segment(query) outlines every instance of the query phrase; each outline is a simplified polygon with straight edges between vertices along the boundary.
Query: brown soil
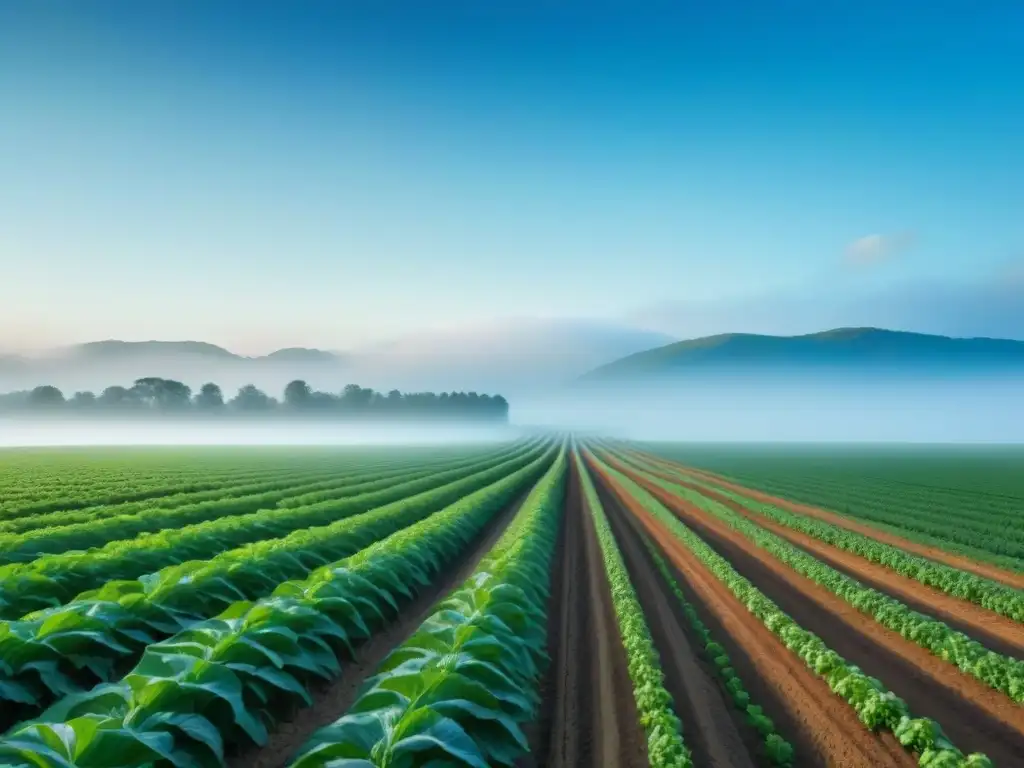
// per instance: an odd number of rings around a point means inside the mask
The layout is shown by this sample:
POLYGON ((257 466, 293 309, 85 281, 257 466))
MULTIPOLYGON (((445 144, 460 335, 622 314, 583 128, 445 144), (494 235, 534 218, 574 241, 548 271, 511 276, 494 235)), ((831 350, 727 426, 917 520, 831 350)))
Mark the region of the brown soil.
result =
POLYGON ((751 756, 761 753, 761 742, 755 731, 744 723, 742 715, 726 697, 708 662, 702 662, 688 636, 687 622, 680 609, 678 600, 657 570, 639 534, 636 521, 604 487, 599 486, 599 493, 648 624, 665 676, 665 687, 673 698, 673 709, 683 722, 684 741, 691 750, 695 764, 712 768, 753 768, 756 762, 751 756))
POLYGON ((650 472, 655 476, 688 488, 715 500, 803 549, 834 568, 900 601, 915 610, 938 618, 953 628, 965 633, 995 652, 1016 657, 1024 657, 1024 625, 975 604, 961 600, 853 554, 772 521, 749 510, 729 497, 664 473, 650 472))
MULTIPOLYGON (((661 459, 655 459, 657 463, 668 466, 677 471, 683 471, 698 478, 764 503, 775 505, 783 509, 819 519, 871 537, 877 540, 944 564, 1020 589, 1024 589, 1024 574, 1016 573, 985 563, 916 542, 820 508, 792 501, 741 485, 715 474, 661 459)), ((643 458, 649 461, 653 458, 644 453, 643 458)))
POLYGON ((998 765, 1015 765, 1024 753, 1024 711, 1004 695, 988 687, 895 632, 890 631, 822 587, 796 573, 720 521, 648 482, 644 485, 769 598, 807 630, 815 633, 831 648, 870 675, 876 677, 907 702, 910 712, 937 720, 955 744, 966 752, 984 752, 998 765))
POLYGON ((541 766, 557 768, 592 767, 641 768, 647 766, 646 737, 639 723, 625 651, 621 643, 593 519, 584 506, 576 464, 572 462, 555 571, 548 626, 550 663, 542 688, 544 707, 537 721, 528 731, 532 751, 518 763, 523 768, 541 766))
POLYGON ((595 472, 629 512, 639 520, 646 532, 659 546, 684 579, 709 626, 726 648, 738 672, 746 682, 753 701, 759 703, 793 744, 801 766, 841 766, 845 768, 879 768, 883 766, 914 766, 917 762, 890 737, 881 737, 868 731, 859 721, 853 709, 840 699, 771 633, 693 554, 610 477, 603 475, 594 466, 595 472))
POLYGON ((354 704, 364 683, 391 652, 409 638, 432 613, 437 602, 467 579, 505 530, 528 495, 528 490, 515 502, 496 516, 469 545, 461 556, 424 591, 404 607, 399 619, 357 647, 355 658, 344 664, 341 676, 312 690, 313 705, 295 711, 290 719, 278 723, 264 747, 253 746, 228 755, 227 768, 284 768, 315 731, 337 720, 354 704))

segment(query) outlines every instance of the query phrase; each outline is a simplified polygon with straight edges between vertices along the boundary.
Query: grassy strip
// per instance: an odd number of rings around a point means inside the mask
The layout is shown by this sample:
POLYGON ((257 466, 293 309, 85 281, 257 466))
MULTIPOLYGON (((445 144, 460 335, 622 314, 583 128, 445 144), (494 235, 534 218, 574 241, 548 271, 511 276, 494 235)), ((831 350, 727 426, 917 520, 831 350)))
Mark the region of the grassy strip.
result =
POLYGON ((944 735, 939 724, 929 718, 912 718, 904 702, 875 679, 868 676, 826 646, 819 637, 803 629, 749 581, 743 577, 721 556, 644 489, 628 477, 598 460, 603 469, 720 580, 786 647, 803 661, 811 671, 827 682, 831 690, 853 707, 861 721, 871 730, 882 729, 890 731, 907 750, 917 756, 920 765, 932 768, 991 768, 991 762, 982 754, 963 755, 944 735))
POLYGON ((308 688, 313 679, 331 680, 341 672, 340 661, 352 655, 353 644, 370 636, 399 613, 400 603, 410 600, 434 579, 537 475, 532 468, 524 468, 499 482, 466 496, 445 509, 349 557, 318 570, 302 581, 281 584, 272 596, 253 603, 238 602, 220 615, 149 647, 139 664, 119 683, 99 686, 86 694, 65 697, 35 721, 12 729, 0 742, 0 764, 30 767, 76 764, 99 768, 138 768, 162 761, 179 767, 223 765, 225 744, 265 744, 269 727, 296 704, 311 704, 308 688))
POLYGON ((634 688, 634 696, 641 722, 647 737, 648 759, 652 768, 668 767, 685 768, 693 765, 690 751, 685 745, 682 724, 672 709, 672 698, 664 686, 660 660, 652 639, 640 604, 593 483, 580 456, 576 453, 575 458, 585 498, 594 520, 605 569, 611 588, 613 603, 620 635, 627 654, 629 672, 634 688))
POLYGON ((413 636, 387 657, 348 714, 315 734, 292 764, 295 768, 325 768, 349 761, 369 766, 426 765, 478 768, 512 764, 529 749, 520 725, 534 718, 539 704, 538 681, 546 660, 547 601, 550 589, 550 567, 562 511, 567 463, 565 452, 535 488, 510 526, 462 587, 444 600, 413 636))

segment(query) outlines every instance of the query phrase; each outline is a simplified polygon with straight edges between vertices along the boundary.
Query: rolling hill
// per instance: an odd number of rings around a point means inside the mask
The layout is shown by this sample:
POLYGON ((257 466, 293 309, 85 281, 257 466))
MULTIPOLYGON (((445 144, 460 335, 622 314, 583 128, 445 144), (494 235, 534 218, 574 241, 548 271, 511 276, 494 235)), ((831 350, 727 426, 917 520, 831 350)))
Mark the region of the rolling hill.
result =
POLYGON ((693 377, 703 379, 720 375, 776 375, 797 374, 898 377, 931 376, 982 376, 1004 372, 1024 372, 1024 341, 987 338, 959 338, 872 328, 842 328, 812 334, 796 336, 775 336, 752 334, 724 334, 677 342, 629 355, 594 369, 579 379, 587 383, 641 382, 693 377))

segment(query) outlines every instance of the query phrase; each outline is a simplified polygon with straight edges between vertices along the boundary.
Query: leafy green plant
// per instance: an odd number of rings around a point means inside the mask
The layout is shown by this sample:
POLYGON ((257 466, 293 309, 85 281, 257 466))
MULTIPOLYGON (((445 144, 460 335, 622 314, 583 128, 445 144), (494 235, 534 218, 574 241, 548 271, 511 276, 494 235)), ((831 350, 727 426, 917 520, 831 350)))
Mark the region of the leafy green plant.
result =
POLYGON ((587 505, 594 520, 606 574, 611 588, 613 604, 620 636, 627 655, 629 673, 633 684, 635 700, 641 724, 647 737, 648 760, 652 768, 686 768, 693 765, 690 752, 685 744, 681 722, 674 712, 672 698, 664 686, 660 660, 652 639, 640 604, 593 483, 577 451, 574 456, 587 505))
POLYGON ((965 756, 948 742, 937 723, 926 718, 912 718, 905 703, 875 679, 868 676, 827 647, 819 637, 803 629, 749 581, 736 572, 726 559, 718 554, 647 491, 627 476, 594 457, 603 472, 620 488, 631 496, 672 535, 685 545, 702 564, 717 578, 796 656, 854 709, 863 723, 872 730, 883 729, 894 733, 916 722, 928 723, 925 730, 936 737, 922 752, 918 748, 923 746, 915 740, 912 748, 922 766, 939 766, 938 760, 958 766, 975 766, 992 765, 984 755, 965 756))
POLYGON ((519 724, 533 719, 539 702, 537 682, 546 661, 546 610, 550 584, 550 571, 564 494, 566 459, 564 452, 533 491, 506 532, 461 588, 444 600, 409 640, 390 654, 367 684, 351 710, 335 723, 317 732, 298 754, 292 768, 313 768, 348 764, 400 768, 423 765, 482 767, 513 764, 529 747, 519 724))
POLYGON ((65 603, 83 590, 95 589, 112 580, 134 579, 169 565, 212 557, 218 553, 251 542, 281 537, 296 530, 329 523, 429 490, 506 462, 523 459, 542 450, 542 445, 520 446, 509 455, 504 453, 461 467, 398 483, 392 477, 373 481, 373 486, 361 486, 359 494, 294 508, 267 508, 252 513, 227 517, 112 542, 98 549, 86 551, 73 551, 41 557, 29 563, 0 567, 0 617, 17 618, 33 611, 65 603))
MULTIPOLYGON (((1019 704, 1024 702, 1024 661, 993 652, 977 641, 939 621, 913 610, 899 601, 844 574, 729 508, 688 488, 671 483, 653 475, 641 473, 646 480, 695 504, 736 530, 758 547, 765 550, 800 574, 829 590, 862 613, 973 677, 988 686, 1003 693, 1019 704)), ((790 527, 803 527, 803 520, 794 520, 801 516, 758 505, 764 515, 777 522, 790 521, 790 527)))
POLYGON ((271 596, 255 602, 237 602, 216 618, 196 624, 164 642, 150 645, 139 663, 121 682, 99 686, 88 692, 64 697, 35 721, 11 730, 0 742, 0 765, 67 766, 67 762, 37 757, 53 751, 52 733, 74 734, 75 764, 87 768, 122 768, 149 764, 155 754, 174 766, 220 766, 225 743, 265 743, 269 727, 285 708, 306 702, 311 680, 333 678, 356 645, 397 615, 401 604, 416 594, 461 552, 486 524, 545 470, 546 462, 535 462, 349 557, 317 570, 304 580, 282 583, 271 596), (131 741, 122 747, 141 757, 126 763, 119 751, 100 749, 97 742, 111 732, 131 741))

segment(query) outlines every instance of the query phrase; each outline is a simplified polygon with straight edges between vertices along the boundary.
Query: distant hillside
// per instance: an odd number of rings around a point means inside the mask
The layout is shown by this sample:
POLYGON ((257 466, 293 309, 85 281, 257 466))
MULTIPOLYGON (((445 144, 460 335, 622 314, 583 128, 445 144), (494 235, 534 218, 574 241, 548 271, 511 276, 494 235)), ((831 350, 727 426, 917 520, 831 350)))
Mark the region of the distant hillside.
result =
POLYGON ((725 334, 678 342, 630 355, 599 367, 581 377, 581 381, 589 383, 643 381, 693 376, 699 378, 720 374, 826 373, 893 375, 939 374, 946 375, 981 375, 1003 371, 1024 371, 1024 342, 989 338, 958 338, 871 328, 841 328, 813 334, 787 337, 750 334, 725 334))

